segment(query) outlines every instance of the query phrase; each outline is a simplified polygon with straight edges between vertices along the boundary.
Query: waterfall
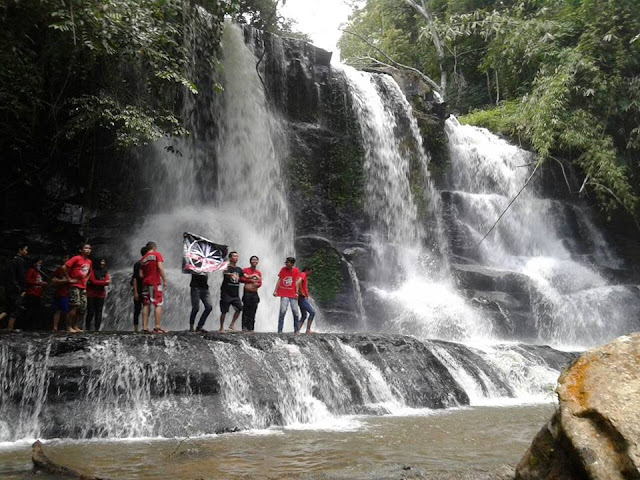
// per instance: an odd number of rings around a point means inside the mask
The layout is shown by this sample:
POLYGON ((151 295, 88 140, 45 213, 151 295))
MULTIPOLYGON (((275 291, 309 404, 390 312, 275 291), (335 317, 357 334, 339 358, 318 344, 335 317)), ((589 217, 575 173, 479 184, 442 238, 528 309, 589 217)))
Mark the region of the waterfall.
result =
MULTIPOLYGON (((599 272, 600 268, 619 268, 621 263, 592 223, 584 209, 562 202, 542 197, 534 182, 527 187, 480 246, 476 246, 510 201, 522 187, 531 173, 535 159, 532 154, 508 143, 483 129, 461 125, 453 118, 447 121, 446 128, 450 143, 451 163, 449 183, 451 190, 445 193, 449 204, 450 229, 457 256, 466 263, 461 269, 476 274, 480 278, 499 277, 510 271, 521 285, 520 289, 529 299, 533 325, 532 335, 535 342, 549 342, 555 345, 588 346, 599 344, 629 331, 640 313, 639 293, 636 286, 613 285, 599 272)), ((507 284, 495 289, 513 287, 507 284)))
POLYGON ((362 296, 362 292, 356 270, 350 262, 346 260, 343 260, 346 264, 352 284, 358 315, 360 322, 363 331, 367 331, 366 312, 364 306, 364 301, 362 296))
POLYGON ((122 438, 194 436, 239 430, 275 427, 298 428, 347 428, 354 423, 353 415, 401 414, 418 410, 522 400, 549 390, 557 371, 575 356, 543 347, 512 346, 475 349, 449 342, 426 341, 395 335, 360 335, 346 334, 305 336, 205 334, 130 335, 102 333, 76 336, 71 342, 67 336, 42 337, 36 334, 3 338, 0 347, 0 384, 3 388, 0 407, 0 442, 34 438, 122 438))
POLYGON ((23 358, 5 344, 0 344, 0 442, 26 438, 30 439, 39 437, 42 432, 40 418, 46 399, 51 373, 49 359, 51 348, 51 342, 47 342, 42 345, 29 344, 23 358))
MULTIPOLYGON (((212 71, 206 72, 200 89, 213 89, 214 80, 219 80, 224 89, 223 93, 204 92, 205 99, 194 99, 192 95, 186 95, 182 113, 193 135, 185 138, 172 138, 157 142, 144 152, 150 157, 149 166, 154 182, 153 193, 155 207, 145 218, 129 242, 129 254, 131 259, 139 259, 139 249, 149 240, 155 241, 164 257, 169 283, 163 315, 165 329, 180 330, 187 329, 190 308, 189 285, 190 277, 180 273, 182 231, 190 231, 227 245, 240 254, 239 266, 248 266, 249 256, 256 255, 260 258, 259 269, 264 273, 264 279, 256 322, 256 331, 272 331, 276 327, 278 304, 271 294, 275 286, 276 276, 286 257, 294 253, 292 220, 289 215, 280 164, 287 155, 286 134, 283 121, 268 105, 263 88, 255 68, 256 58, 252 49, 245 44, 242 28, 227 21, 224 31, 222 45, 222 79, 212 71)), ((105 325, 105 329, 131 330, 131 294, 126 277, 130 275, 129 271, 112 272, 115 287, 107 306, 107 319, 115 323, 105 325)), ((191 30, 192 43, 202 42, 207 30, 206 16, 200 11, 191 30)), ((210 274, 209 282, 212 300, 215 306, 221 278, 219 273, 210 274)), ((219 310, 215 307, 204 328, 217 328, 219 310)))
POLYGON ((439 220, 429 223, 432 228, 426 229, 428 219, 440 219, 440 201, 427 173, 428 159, 424 151, 422 140, 410 106, 395 81, 386 75, 362 72, 342 65, 350 90, 356 115, 359 121, 365 148, 366 208, 371 218, 374 250, 377 254, 376 280, 369 289, 381 301, 388 305, 391 318, 385 320, 384 330, 418 335, 422 338, 438 338, 460 341, 476 338, 491 338, 492 323, 476 312, 455 288, 448 273, 444 234, 439 220), (418 192, 426 201, 426 212, 419 213, 419 201, 413 193, 418 192), (412 172, 412 158, 418 166, 418 173, 412 172))

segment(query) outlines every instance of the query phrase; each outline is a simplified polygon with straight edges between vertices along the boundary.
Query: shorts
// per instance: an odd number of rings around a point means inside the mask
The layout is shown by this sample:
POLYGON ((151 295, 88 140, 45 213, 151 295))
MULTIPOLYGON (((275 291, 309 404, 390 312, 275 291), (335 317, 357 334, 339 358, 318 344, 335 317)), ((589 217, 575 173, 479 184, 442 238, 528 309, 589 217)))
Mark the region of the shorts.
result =
POLYGON ((81 313, 86 312, 87 308, 87 303, 86 290, 73 287, 69 287, 68 302, 71 309, 77 309, 81 313))
POLYGON ((239 312, 243 310, 243 306, 240 297, 232 297, 222 294, 220 301, 220 307, 221 313, 227 313, 229 310, 229 306, 233 306, 235 310, 239 312))
POLYGON ((54 298, 51 305, 54 312, 58 312, 59 311, 65 313, 69 312, 69 301, 68 297, 58 297, 54 298))
POLYGON ((20 294, 5 292, 5 308, 7 313, 9 317, 16 318, 24 309, 22 302, 22 298, 20 294))
POLYGON ((146 306, 147 305, 153 305, 158 307, 163 305, 163 289, 162 285, 156 285, 154 286, 144 286, 142 290, 142 304, 146 306))

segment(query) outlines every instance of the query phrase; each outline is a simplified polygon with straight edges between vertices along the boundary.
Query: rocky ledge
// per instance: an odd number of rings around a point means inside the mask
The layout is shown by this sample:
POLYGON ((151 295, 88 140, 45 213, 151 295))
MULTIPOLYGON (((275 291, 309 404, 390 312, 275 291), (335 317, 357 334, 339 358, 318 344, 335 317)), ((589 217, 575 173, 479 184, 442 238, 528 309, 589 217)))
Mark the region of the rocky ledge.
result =
MULTIPOLYGON (((295 335, 266 333, 208 334, 179 333, 146 335, 142 334, 101 332, 86 334, 0 333, 0 442, 23 438, 85 438, 94 437, 189 436, 297 423, 321 422, 324 416, 358 414, 387 414, 391 405, 416 408, 444 408, 469 404, 468 394, 454 376, 461 371, 488 395, 514 396, 508 372, 502 371, 479 351, 459 344, 440 341, 424 341, 400 335, 340 334, 295 335)), ((544 365, 559 372, 575 355, 554 351, 546 346, 505 346, 509 354, 523 359, 523 367, 544 365)))

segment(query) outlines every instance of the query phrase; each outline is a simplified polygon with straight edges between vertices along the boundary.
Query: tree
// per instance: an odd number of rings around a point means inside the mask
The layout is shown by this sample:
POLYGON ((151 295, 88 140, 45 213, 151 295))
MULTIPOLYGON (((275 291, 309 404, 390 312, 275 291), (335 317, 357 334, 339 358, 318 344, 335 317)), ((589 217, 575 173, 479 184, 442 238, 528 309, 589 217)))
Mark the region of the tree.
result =
POLYGON ((631 2, 584 0, 577 2, 570 0, 405 0, 400 4, 386 0, 369 0, 363 8, 354 10, 347 28, 358 32, 369 44, 343 35, 340 45, 347 62, 359 65, 369 57, 381 58, 372 46, 390 55, 398 62, 420 70, 433 77, 437 72, 450 76, 451 82, 446 82, 449 105, 461 114, 475 108, 479 110, 462 119, 517 137, 537 153, 540 163, 560 157, 569 158, 586 179, 581 192, 592 191, 598 204, 606 213, 621 207, 635 215, 640 191, 639 165, 637 161, 640 145, 640 41, 640 3, 631 2), (415 39, 430 37, 430 48, 415 39), (415 23, 416 11, 423 22, 415 23))

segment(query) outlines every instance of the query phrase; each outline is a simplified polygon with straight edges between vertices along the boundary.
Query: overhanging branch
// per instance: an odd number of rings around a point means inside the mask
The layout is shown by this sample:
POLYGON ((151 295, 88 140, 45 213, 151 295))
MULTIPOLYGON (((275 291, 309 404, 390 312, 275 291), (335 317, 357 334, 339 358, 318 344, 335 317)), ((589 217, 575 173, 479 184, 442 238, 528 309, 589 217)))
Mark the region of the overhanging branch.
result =
POLYGON ((413 72, 433 88, 438 94, 443 95, 439 85, 429 77, 419 70, 415 68, 400 63, 395 60, 385 52, 370 42, 365 38, 356 32, 344 29, 343 32, 350 34, 361 40, 373 49, 385 57, 391 64, 391 66, 372 57, 367 58, 382 65, 404 70, 413 72))

